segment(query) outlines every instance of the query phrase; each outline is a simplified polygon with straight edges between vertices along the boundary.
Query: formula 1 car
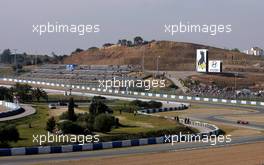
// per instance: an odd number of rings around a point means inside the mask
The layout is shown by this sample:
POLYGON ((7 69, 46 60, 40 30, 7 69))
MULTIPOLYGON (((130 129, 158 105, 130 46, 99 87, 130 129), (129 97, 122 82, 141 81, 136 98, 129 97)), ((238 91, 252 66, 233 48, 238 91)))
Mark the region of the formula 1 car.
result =
POLYGON ((247 121, 239 120, 238 119, 237 124, 249 124, 249 122, 247 121))

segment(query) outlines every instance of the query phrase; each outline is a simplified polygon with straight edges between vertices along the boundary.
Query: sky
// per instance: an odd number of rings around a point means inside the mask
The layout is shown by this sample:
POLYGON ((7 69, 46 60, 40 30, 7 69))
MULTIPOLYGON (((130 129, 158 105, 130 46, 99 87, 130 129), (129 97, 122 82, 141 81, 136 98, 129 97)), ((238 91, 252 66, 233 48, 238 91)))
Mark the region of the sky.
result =
POLYGON ((99 47, 105 43, 116 43, 118 39, 126 38, 132 40, 134 36, 141 36, 146 40, 168 40, 184 42, 191 42, 209 45, 224 48, 238 48, 242 51, 254 46, 258 46, 264 49, 263 17, 263 13, 264 0, 169 0, 70 0, 1 0, 0 3, 0 47, 1 51, 6 48, 15 49, 21 52, 44 54, 50 54, 54 52, 59 55, 64 54, 68 54, 78 48, 87 49, 93 46, 99 47), (223 33, 212 36, 202 33, 181 33, 172 36, 164 32, 164 24, 179 24, 180 21, 195 24, 232 24, 232 33, 223 33), (32 26, 38 24, 47 24, 47 22, 58 22, 64 24, 100 24, 100 33, 93 33, 82 36, 70 33, 51 33, 40 36, 36 33, 32 32, 32 26))

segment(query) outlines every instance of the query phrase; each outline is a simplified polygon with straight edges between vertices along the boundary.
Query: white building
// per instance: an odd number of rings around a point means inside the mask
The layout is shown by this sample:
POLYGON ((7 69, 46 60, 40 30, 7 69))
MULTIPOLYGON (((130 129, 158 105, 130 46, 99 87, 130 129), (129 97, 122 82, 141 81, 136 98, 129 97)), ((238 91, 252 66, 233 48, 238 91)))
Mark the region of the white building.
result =
POLYGON ((254 47, 249 50, 244 51, 244 53, 248 54, 248 55, 263 56, 264 56, 264 52, 263 49, 262 49, 258 47, 254 47))

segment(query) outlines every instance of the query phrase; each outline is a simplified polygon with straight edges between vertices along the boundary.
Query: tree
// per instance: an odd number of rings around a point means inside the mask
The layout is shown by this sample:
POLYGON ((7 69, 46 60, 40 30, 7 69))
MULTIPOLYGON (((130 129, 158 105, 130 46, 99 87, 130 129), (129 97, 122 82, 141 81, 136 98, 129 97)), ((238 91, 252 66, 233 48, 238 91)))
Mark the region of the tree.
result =
POLYGON ((52 116, 53 117, 49 118, 46 124, 46 130, 50 132, 54 132, 53 131, 56 125, 56 121, 54 117, 52 116))
POLYGON ((32 90, 32 94, 33 98, 36 98, 39 103, 40 99, 40 98, 47 99, 48 97, 47 93, 42 89, 41 88, 37 88, 32 90))
POLYGON ((142 45, 143 42, 143 38, 139 36, 136 36, 134 39, 134 44, 135 46, 142 45))
POLYGON ((118 43, 116 43, 122 46, 128 46, 128 47, 133 45, 132 41, 124 39, 120 40, 118 40, 118 43))
POLYGON ((32 100, 32 86, 28 85, 29 84, 24 84, 16 83, 14 87, 10 89, 15 93, 14 95, 18 97, 21 102, 33 101, 32 100))
POLYGON ((233 48, 235 49, 231 49, 231 51, 239 52, 241 51, 237 48, 233 48))
POLYGON ((13 95, 12 91, 8 88, 4 87, 0 87, 0 91, 1 95, 0 96, 0 100, 4 100, 11 101, 13 100, 13 95))
POLYGON ((108 114, 99 114, 99 115, 95 117, 94 125, 94 129, 101 132, 107 132, 111 131, 111 129, 115 124, 115 118, 112 116, 108 114))
POLYGON ((97 115, 103 113, 107 113, 105 112, 111 113, 113 112, 110 108, 101 101, 102 100, 95 97, 92 100, 92 101, 89 108, 89 113, 93 115, 97 115))
POLYGON ((0 143, 3 144, 7 144, 9 142, 15 142, 19 140, 19 133, 16 127, 14 126, 16 125, 6 124, 0 124, 0 143))
POLYGON ((5 49, 2 54, 1 57, 2 62, 1 60, 2 63, 7 63, 11 64, 12 62, 11 53, 10 49, 5 49))
POLYGON ((121 41, 121 45, 124 46, 126 46, 127 42, 127 40, 126 39, 122 39, 121 41))
POLYGON ((128 47, 132 46, 133 45, 132 41, 128 40, 126 44, 128 47))
POLYGON ((76 115, 74 111, 74 107, 75 105, 73 97, 71 97, 69 101, 68 108, 68 119, 72 121, 76 121, 76 115))
POLYGON ((104 46, 102 47, 109 47, 115 45, 111 43, 106 43, 102 45, 104 46))
POLYGON ((84 50, 80 48, 76 48, 71 54, 74 54, 79 53, 84 51, 84 50))
POLYGON ((98 50, 100 48, 96 47, 91 47, 87 49, 91 51, 94 50, 98 50))

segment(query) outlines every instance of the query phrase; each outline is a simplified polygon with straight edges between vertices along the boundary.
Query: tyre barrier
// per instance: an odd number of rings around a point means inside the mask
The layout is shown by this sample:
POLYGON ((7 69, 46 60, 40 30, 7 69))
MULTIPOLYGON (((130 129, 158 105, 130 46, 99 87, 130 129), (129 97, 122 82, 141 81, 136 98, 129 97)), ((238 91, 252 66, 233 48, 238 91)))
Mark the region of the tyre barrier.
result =
POLYGON ((0 114, 0 118, 6 118, 4 117, 14 116, 25 112, 26 111, 22 108, 18 108, 20 109, 17 109, 5 112, 1 112, 0 114))
POLYGON ((167 107, 163 108, 147 109, 137 111, 137 113, 141 114, 148 113, 146 114, 157 113, 162 112, 173 111, 180 110, 184 110, 188 108, 189 104, 181 104, 180 106, 176 107, 167 107))
POLYGON ((156 93, 145 92, 125 91, 109 89, 97 88, 88 86, 80 85, 73 85, 58 83, 41 81, 29 80, 22 79, 6 78, 0 78, 0 80, 11 82, 15 82, 32 84, 49 86, 54 87, 61 87, 65 88, 65 87, 69 88, 76 89, 98 92, 112 94, 131 95, 149 97, 153 98, 154 97, 158 98, 175 99, 185 101, 196 101, 207 102, 220 103, 238 105, 247 105, 260 106, 264 106, 264 102, 259 101, 239 100, 230 99, 212 98, 203 97, 189 96, 181 96, 170 94, 160 93, 162 94, 156 93))
POLYGON ((51 146, 31 147, 10 148, 8 148, 0 149, 0 156, 5 156, 26 155, 42 154, 63 153, 69 152, 88 151, 115 148, 127 147, 138 146, 156 144, 160 144, 164 143, 164 137, 155 137, 151 138, 147 138, 128 140, 124 140, 109 142, 88 143, 81 145, 76 144, 74 145, 51 146))
POLYGON ((8 111, 0 112, 0 118, 1 118, 17 115, 25 112, 25 110, 16 104, 14 103, 4 101, 0 101, 0 105, 6 108, 7 110, 8 108, 8 111))

